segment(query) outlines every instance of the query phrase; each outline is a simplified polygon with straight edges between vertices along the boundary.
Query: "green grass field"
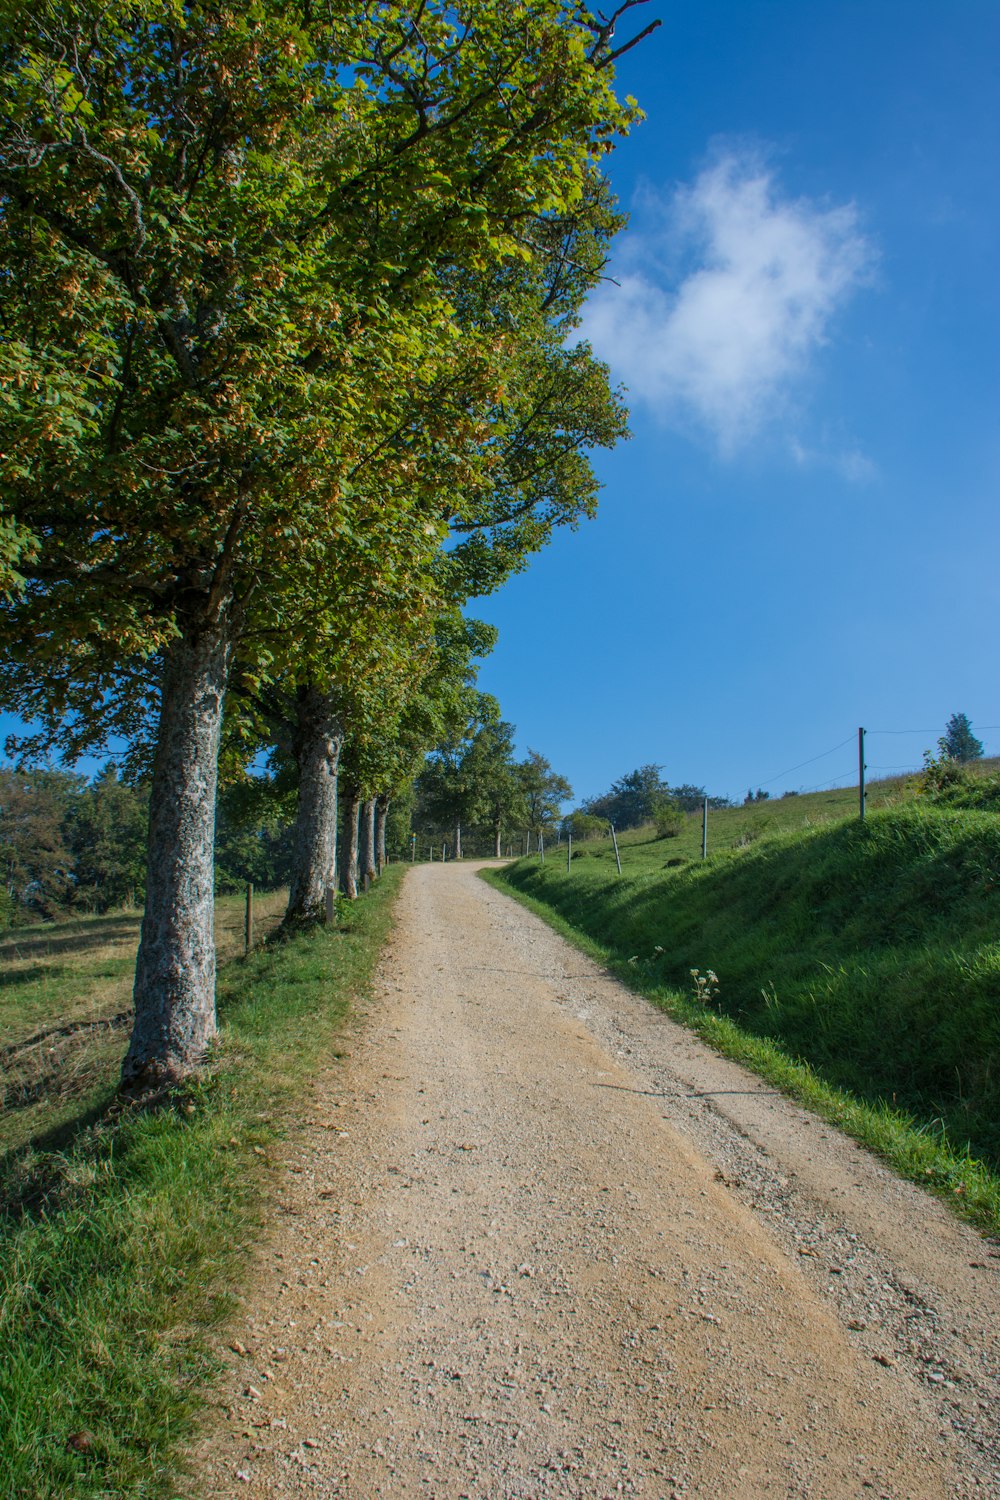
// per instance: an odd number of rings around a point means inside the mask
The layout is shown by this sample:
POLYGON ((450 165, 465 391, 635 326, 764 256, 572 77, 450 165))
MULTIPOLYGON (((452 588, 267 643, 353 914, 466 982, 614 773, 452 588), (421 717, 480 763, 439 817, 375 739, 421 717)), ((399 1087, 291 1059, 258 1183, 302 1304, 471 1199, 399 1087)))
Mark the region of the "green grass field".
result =
MULTIPOLYGON (((174 1496, 174 1463, 214 1368, 210 1330, 229 1312, 260 1218, 273 1144, 309 1106, 316 1071, 337 1059, 342 1024, 353 998, 366 989, 389 927, 402 867, 396 866, 330 930, 319 929, 223 963, 219 980, 220 1044, 207 1070, 186 1092, 155 1111, 112 1107, 114 1080, 128 1032, 106 1026, 96 1047, 86 1042, 80 1087, 62 1088, 57 1067, 37 1069, 32 1103, 13 1111, 0 1182, 0 1500, 71 1500, 174 1496)), ((39 1030, 117 1014, 135 940, 135 918, 127 915, 15 933, 24 982, 2 993, 4 1025, 23 1041, 39 1030), (28 997, 23 1014, 10 1001, 11 989, 28 997)), ((224 952, 238 948, 239 908, 223 904, 217 928, 224 952)))
MULTIPOLYGON (((577 846, 568 870, 565 845, 511 865, 501 878, 593 944, 631 983, 684 1018, 729 1032, 728 1051, 743 1037, 746 1051, 804 1066, 818 1087, 884 1122, 890 1114, 920 1139, 900 1167, 980 1202, 979 1221, 1000 1228, 1000 949, 1000 821, 994 813, 941 809, 916 796, 905 782, 875 784, 864 824, 857 819, 857 791, 806 795, 710 813, 710 855, 701 860, 701 816, 692 815, 676 838, 656 838, 650 828, 620 838, 623 873, 619 878, 609 838, 577 846), (717 975, 717 991, 707 1001, 696 994, 692 970, 717 975), (924 1144, 945 1155, 925 1159, 924 1144)), ((875 1141, 874 1125, 868 1140, 890 1156, 897 1149, 875 1141)))

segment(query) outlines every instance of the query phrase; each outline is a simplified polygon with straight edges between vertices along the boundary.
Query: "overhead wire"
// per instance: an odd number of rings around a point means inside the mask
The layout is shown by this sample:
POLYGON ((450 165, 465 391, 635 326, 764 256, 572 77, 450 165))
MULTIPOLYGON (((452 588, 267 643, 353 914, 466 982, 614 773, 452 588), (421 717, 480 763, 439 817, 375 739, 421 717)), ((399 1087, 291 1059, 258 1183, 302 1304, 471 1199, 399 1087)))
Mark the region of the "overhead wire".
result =
MULTIPOLYGON (((767 779, 754 783, 760 788, 771 785, 798 770, 815 763, 835 753, 846 746, 855 742, 856 736, 852 734, 837 745, 828 750, 795 765, 780 773, 767 779)), ((937 732, 931 729, 909 729, 901 730, 879 729, 865 730, 865 736, 878 735, 903 736, 908 735, 932 735, 937 732)), ((906 772, 920 769, 907 764, 901 765, 887 765, 866 763, 866 769, 906 772)), ((833 778, 829 781, 801 790, 805 792, 823 789, 832 786, 838 781, 849 781, 853 773, 845 773, 844 777, 833 778)), ((976 725, 971 727, 983 732, 992 731, 1000 731, 1000 726, 976 725)))
POLYGON ((775 781, 779 780, 797 770, 814 763, 834 753, 853 741, 855 736, 851 735, 831 749, 798 764, 764 781, 758 782, 757 785, 761 787, 769 785, 775 781))

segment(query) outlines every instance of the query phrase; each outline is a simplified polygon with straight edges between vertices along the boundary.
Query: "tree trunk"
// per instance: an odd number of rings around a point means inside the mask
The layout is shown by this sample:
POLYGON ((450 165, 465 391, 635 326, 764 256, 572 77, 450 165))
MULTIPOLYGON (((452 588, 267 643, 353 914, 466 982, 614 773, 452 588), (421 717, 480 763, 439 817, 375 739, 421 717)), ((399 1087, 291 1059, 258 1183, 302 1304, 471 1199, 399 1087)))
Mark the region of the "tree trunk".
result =
POLYGON ((373 796, 362 803, 361 816, 360 876, 362 889, 366 890, 376 876, 376 845, 375 832, 376 800, 373 796))
POLYGON ((296 718, 292 733, 292 751, 300 774, 295 825, 293 835, 292 870, 285 922, 321 919, 325 909, 325 891, 336 883, 337 823, 337 776, 344 731, 334 697, 306 687, 298 692, 294 708, 296 718))
POLYGON ((495 821, 494 828, 494 857, 498 859, 501 857, 501 821, 499 818, 495 821))
POLYGON ((389 794, 382 793, 378 797, 376 803, 376 819, 375 830, 376 852, 376 866, 378 874, 382 873, 387 863, 386 846, 386 836, 387 818, 390 802, 389 794))
POLYGON ((122 1086, 137 1091, 168 1085, 196 1067, 215 1034, 214 843, 217 770, 223 704, 231 658, 228 622, 175 642, 166 652, 162 676, 159 721, 150 795, 146 902, 134 983, 135 1020, 130 1045, 122 1067, 122 1086))
POLYGON ((453 858, 458 859, 462 859, 461 830, 461 826, 460 822, 456 820, 455 826, 454 849, 453 858))
POLYGON ((360 797, 357 788, 352 786, 345 791, 343 799, 343 834, 340 851, 340 887, 350 900, 356 899, 358 894, 357 876, 358 862, 360 797))

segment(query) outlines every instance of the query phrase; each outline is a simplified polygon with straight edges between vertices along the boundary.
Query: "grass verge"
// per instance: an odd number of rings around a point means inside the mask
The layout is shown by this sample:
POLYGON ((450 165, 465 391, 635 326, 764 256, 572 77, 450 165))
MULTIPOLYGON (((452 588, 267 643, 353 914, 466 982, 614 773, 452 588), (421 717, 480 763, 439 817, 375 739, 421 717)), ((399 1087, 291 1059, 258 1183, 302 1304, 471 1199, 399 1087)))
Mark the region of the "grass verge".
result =
POLYGON ((596 939, 566 919, 554 906, 510 882, 514 868, 481 871, 481 878, 519 902, 635 992, 643 995, 671 1018, 698 1035, 709 1046, 752 1071, 868 1148, 903 1176, 933 1192, 962 1217, 989 1234, 1000 1235, 1000 1176, 968 1151, 956 1148, 940 1130, 883 1101, 868 1101, 823 1079, 808 1063, 790 1055, 773 1039, 756 1035, 653 975, 646 966, 635 964, 618 949, 596 939))
POLYGON ((229 1311, 264 1203, 269 1146, 294 1123, 296 1107, 317 1069, 336 1057, 340 1030, 353 997, 366 989, 390 925, 403 867, 391 867, 366 898, 349 909, 339 928, 304 934, 224 966, 219 979, 221 1042, 210 1069, 185 1092, 157 1111, 105 1112, 53 1146, 42 1140, 9 1156, 0 1175, 0 1493, 1 1500, 102 1500, 122 1496, 158 1499, 176 1493, 170 1479, 178 1444, 186 1438, 214 1367, 209 1333, 229 1311))

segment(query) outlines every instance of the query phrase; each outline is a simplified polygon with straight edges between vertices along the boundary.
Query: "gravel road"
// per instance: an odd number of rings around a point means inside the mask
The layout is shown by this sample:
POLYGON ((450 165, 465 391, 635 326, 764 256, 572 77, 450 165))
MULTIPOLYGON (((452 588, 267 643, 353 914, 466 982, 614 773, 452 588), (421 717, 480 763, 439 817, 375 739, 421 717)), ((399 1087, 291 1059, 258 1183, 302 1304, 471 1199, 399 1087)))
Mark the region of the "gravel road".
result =
POLYGON ((960 1225, 935 1201, 894 1177, 858 1147, 701 1044, 618 984, 520 907, 476 878, 477 863, 415 867, 407 876, 375 999, 355 1020, 348 1058, 330 1067, 303 1102, 303 1126, 285 1146, 273 1211, 228 1353, 228 1376, 191 1458, 196 1496, 328 1497, 332 1500, 499 1500, 807 1497, 811 1500, 999 1496, 1000 1248, 960 1225))

